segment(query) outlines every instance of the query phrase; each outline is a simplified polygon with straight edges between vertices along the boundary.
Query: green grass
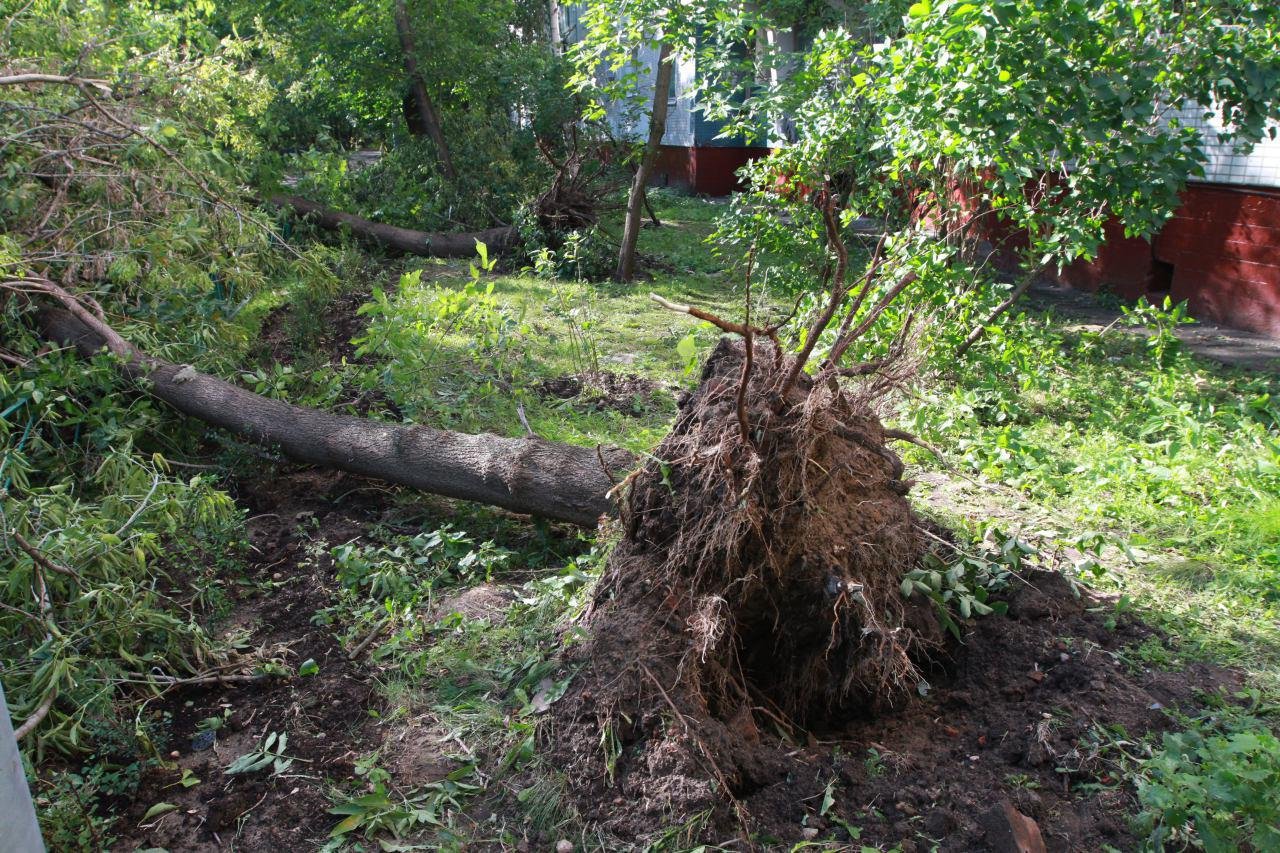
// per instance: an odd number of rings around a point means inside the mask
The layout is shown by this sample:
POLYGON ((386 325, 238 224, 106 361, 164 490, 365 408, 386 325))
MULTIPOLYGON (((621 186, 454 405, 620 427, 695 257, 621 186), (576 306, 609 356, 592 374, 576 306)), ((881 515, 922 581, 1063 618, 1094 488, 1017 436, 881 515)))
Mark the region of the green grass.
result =
MULTIPOLYGON (((921 399, 901 408, 900 418, 972 474, 1014 487, 1007 493, 984 491, 975 512, 986 502, 1009 515, 1026 500, 1051 519, 1061 541, 1093 530, 1130 550, 1127 557, 1114 550, 1096 585, 1130 595, 1190 655, 1243 667, 1257 685, 1280 689, 1280 484, 1278 379, 1220 367, 1181 351, 1157 366, 1142 341, 1122 334, 1064 333, 1055 318, 1027 315, 965 367, 926 387, 921 399)), ((919 464, 936 465, 927 455, 916 454, 919 464)))
POLYGON ((407 264, 404 278, 372 314, 367 350, 380 361, 377 367, 361 371, 348 368, 362 385, 383 390, 407 416, 454 429, 516 435, 525 433, 518 410, 522 409, 531 429, 545 438, 582 444, 613 443, 638 451, 651 449, 663 435, 675 411, 672 390, 693 381, 689 360, 676 351, 679 343, 691 334, 700 353, 714 344, 713 330, 685 316, 662 310, 648 298, 651 291, 677 301, 694 301, 713 310, 734 311, 735 290, 703 241, 711 230, 712 205, 683 201, 663 210, 663 227, 642 232, 641 251, 663 259, 676 269, 630 285, 544 280, 525 272, 486 278, 475 286, 464 262, 445 267, 433 262, 407 264), (654 392, 630 413, 568 401, 538 392, 543 381, 597 371, 639 376, 654 383, 654 392))

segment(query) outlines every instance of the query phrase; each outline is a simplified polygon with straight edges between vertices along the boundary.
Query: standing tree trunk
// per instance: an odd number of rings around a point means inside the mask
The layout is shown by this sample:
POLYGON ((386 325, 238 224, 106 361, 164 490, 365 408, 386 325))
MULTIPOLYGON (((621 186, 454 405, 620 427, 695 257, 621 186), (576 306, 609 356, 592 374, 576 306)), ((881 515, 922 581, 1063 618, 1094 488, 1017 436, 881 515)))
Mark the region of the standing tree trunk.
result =
POLYGON ((671 49, 669 43, 663 42, 660 49, 655 78, 653 107, 650 118, 648 139, 630 191, 622 241, 615 278, 621 282, 629 282, 633 279, 636 247, 641 227, 645 200, 645 189, 659 152, 662 138, 665 132, 668 107, 668 100, 673 73, 673 64, 670 60, 671 49))
POLYGON ((553 55, 558 56, 562 55, 563 48, 560 16, 561 16, 560 6, 557 0, 549 0, 549 37, 550 45, 553 55))
MULTIPOLYGON (((404 0, 395 0, 395 22, 402 50, 404 63, 410 82, 412 94, 421 121, 436 147, 442 173, 449 181, 456 181, 457 177, 449 147, 443 133, 438 115, 427 91, 415 57, 413 33, 404 0)), ((410 122, 410 132, 416 131, 410 122)))

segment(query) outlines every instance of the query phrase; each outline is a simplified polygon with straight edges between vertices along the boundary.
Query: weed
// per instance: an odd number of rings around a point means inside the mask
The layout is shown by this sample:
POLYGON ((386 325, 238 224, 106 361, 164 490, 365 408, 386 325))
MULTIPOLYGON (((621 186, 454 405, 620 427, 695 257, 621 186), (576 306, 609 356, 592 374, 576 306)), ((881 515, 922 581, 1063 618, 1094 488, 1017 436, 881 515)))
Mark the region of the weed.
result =
POLYGON ((883 755, 874 747, 867 748, 867 757, 863 760, 863 765, 868 778, 876 779, 884 775, 887 769, 885 764, 883 755))
POLYGON ((260 745, 236 758, 223 772, 228 775, 249 774, 270 767, 270 775, 279 775, 292 766, 295 759, 286 755, 287 741, 287 733, 272 732, 268 733, 260 745))
POLYGON ((1011 787, 1016 789, 1035 790, 1041 787, 1040 783, 1033 777, 1027 774, 1021 773, 1014 773, 1005 775, 1005 783, 1011 787))
POLYGON ((468 800, 482 788, 476 781, 476 771, 474 765, 464 765, 451 772, 444 779, 401 793, 394 792, 385 780, 373 783, 371 792, 347 799, 331 808, 330 813, 344 817, 330 832, 331 842, 322 849, 334 850, 341 846, 349 834, 358 834, 370 839, 383 834, 397 840, 426 829, 447 829, 468 800))
POLYGON ((1215 727, 1199 721, 1183 732, 1165 734, 1160 748, 1141 767, 1137 793, 1143 809, 1136 820, 1140 830, 1147 834, 1147 846, 1154 851, 1196 842, 1209 852, 1247 849, 1264 850, 1280 849, 1280 802, 1274 794, 1280 789, 1280 740, 1258 719, 1233 718, 1226 727, 1215 727))

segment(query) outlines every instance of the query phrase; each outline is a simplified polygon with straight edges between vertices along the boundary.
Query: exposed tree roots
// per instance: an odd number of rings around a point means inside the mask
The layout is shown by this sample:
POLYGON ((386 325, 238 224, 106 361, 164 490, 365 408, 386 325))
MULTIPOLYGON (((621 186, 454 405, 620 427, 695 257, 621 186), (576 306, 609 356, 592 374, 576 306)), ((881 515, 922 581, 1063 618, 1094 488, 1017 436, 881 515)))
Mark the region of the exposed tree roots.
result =
POLYGON ((744 402, 748 434, 742 432, 739 403, 745 348, 743 341, 724 338, 706 365, 699 389, 684 402, 672 431, 634 480, 622 517, 624 536, 610 560, 585 621, 590 637, 577 654, 584 668, 570 694, 556 706, 549 744, 574 770, 569 776, 587 789, 614 778, 623 798, 653 799, 644 808, 686 816, 704 807, 735 805, 773 753, 760 747, 763 733, 817 725, 833 715, 882 711, 914 692, 919 682, 916 662, 943 641, 931 609, 910 606, 898 592, 901 578, 926 550, 905 495, 901 462, 886 446, 870 383, 850 391, 828 381, 815 385, 804 373, 782 392, 793 365, 769 343, 756 345, 744 402))

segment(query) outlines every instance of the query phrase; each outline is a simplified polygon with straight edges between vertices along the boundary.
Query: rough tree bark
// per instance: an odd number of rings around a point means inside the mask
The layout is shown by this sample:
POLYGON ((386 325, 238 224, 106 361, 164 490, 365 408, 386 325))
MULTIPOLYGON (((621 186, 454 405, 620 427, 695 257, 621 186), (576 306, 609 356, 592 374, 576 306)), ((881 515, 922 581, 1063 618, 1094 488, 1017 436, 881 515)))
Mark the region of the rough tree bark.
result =
POLYGON ((645 188, 657 158, 666 126, 669 95, 673 73, 670 44, 663 42, 659 51, 655 79, 653 104, 650 118, 648 138, 630 192, 622 240, 615 277, 618 281, 629 282, 633 279, 636 247, 641 227, 645 200, 645 188))
POLYGON ((346 227, 358 236, 407 253, 435 257, 472 257, 476 251, 476 241, 483 242, 493 252, 500 252, 514 246, 518 240, 518 230, 510 226, 493 228, 475 232, 447 233, 427 233, 371 221, 355 215, 329 209, 301 197, 289 195, 276 195, 268 199, 270 204, 290 208, 326 228, 336 230, 346 227))
MULTIPOLYGON (((442 172, 449 181, 456 181, 457 175, 447 141, 443 133, 439 118, 417 65, 412 27, 404 0, 395 0, 395 23, 403 55, 404 65, 410 81, 411 90, 420 118, 436 148, 442 172)), ((410 131, 415 131, 411 124, 410 131)))
POLYGON ((534 437, 515 439, 489 434, 463 434, 419 426, 399 425, 328 413, 266 398, 186 366, 168 363, 148 356, 110 331, 80 308, 78 315, 61 309, 42 310, 38 319, 43 335, 88 357, 106 348, 121 358, 120 372, 132 379, 145 381, 148 391, 179 411, 252 440, 276 445, 292 459, 385 480, 447 497, 473 501, 590 527, 615 510, 608 496, 614 477, 635 463, 632 454, 615 448, 588 448, 547 441, 534 437))

